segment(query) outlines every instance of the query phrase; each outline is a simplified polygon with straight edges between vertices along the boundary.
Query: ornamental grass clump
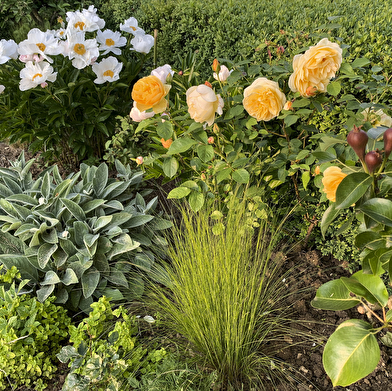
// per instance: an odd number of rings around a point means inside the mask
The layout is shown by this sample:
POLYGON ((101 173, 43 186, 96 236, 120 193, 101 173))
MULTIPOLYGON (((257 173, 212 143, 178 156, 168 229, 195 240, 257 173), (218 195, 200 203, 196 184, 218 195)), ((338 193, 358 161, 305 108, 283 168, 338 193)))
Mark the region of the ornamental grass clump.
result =
POLYGON ((285 257, 279 249, 277 238, 282 230, 270 221, 261 224, 255 236, 253 227, 246 225, 245 210, 241 207, 229 210, 228 215, 224 220, 225 228, 221 234, 214 235, 212 222, 207 211, 196 213, 182 211, 182 223, 173 229, 172 245, 169 251, 171 264, 168 268, 169 279, 167 283, 167 289, 153 287, 152 301, 159 311, 169 330, 182 335, 190 343, 200 364, 216 371, 224 389, 246 389, 253 386, 260 390, 271 384, 275 385, 284 378, 284 365, 276 356, 277 351, 284 348, 284 337, 291 333, 290 328, 292 321, 288 319, 289 309, 289 290, 285 284, 285 276, 281 272, 282 261, 285 257))

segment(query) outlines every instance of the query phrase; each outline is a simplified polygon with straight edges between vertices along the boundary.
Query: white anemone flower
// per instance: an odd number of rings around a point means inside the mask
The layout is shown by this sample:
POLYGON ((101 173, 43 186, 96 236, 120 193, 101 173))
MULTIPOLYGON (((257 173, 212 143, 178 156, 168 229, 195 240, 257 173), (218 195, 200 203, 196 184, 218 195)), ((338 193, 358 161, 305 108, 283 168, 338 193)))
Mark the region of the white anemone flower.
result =
POLYGON ((53 72, 53 67, 49 63, 45 61, 37 63, 31 62, 27 62, 25 68, 20 71, 20 76, 21 78, 19 86, 20 90, 23 91, 36 87, 41 84, 46 83, 46 81, 54 82, 57 76, 57 72, 53 72))
POLYGON ((55 31, 55 37, 58 39, 62 39, 60 40, 66 39, 66 33, 67 33, 66 29, 62 28, 59 29, 55 31))
POLYGON ((123 64, 118 62, 116 58, 112 56, 104 59, 99 63, 95 63, 92 65, 92 69, 97 76, 97 77, 93 82, 97 84, 102 84, 106 82, 111 82, 115 81, 119 79, 119 74, 122 68, 123 64))
POLYGON ((145 31, 139 27, 138 26, 138 22, 136 18, 132 17, 124 21, 124 24, 120 24, 120 30, 123 31, 133 34, 133 35, 141 33, 141 34, 145 34, 145 31))
POLYGON ((49 31, 43 32, 37 28, 31 29, 28 34, 28 38, 19 44, 18 51, 20 55, 32 55, 37 54, 41 55, 44 59, 51 63, 54 61, 47 55, 57 55, 61 53, 61 48, 58 43, 58 41, 55 37, 53 33, 49 31))
POLYGON ((99 29, 103 29, 105 25, 105 21, 99 17, 96 13, 96 9, 94 6, 90 6, 87 10, 83 8, 82 12, 78 11, 72 12, 67 12, 66 15, 67 15, 66 20, 68 23, 67 29, 74 31, 90 32, 95 31, 99 29))
POLYGON ((72 33, 67 33, 67 40, 64 46, 64 55, 68 56, 68 58, 72 60, 72 65, 78 69, 82 69, 91 64, 93 60, 99 57, 99 51, 96 39, 85 39, 85 32, 76 32, 72 33))
POLYGON ((4 64, 5 63, 11 59, 17 59, 18 57, 18 46, 15 41, 2 39, 0 42, 0 64, 4 64))
POLYGON ((97 41, 100 45, 98 50, 104 51, 103 55, 108 54, 106 53, 112 52, 117 55, 121 55, 121 50, 119 47, 125 46, 128 40, 124 37, 122 37, 120 32, 114 32, 109 29, 104 31, 98 30, 97 35, 97 41))
POLYGON ((151 49, 154 45, 154 37, 150 35, 144 34, 136 34, 132 40, 131 41, 132 46, 134 47, 129 50, 134 50, 137 52, 147 54, 149 53, 151 49))

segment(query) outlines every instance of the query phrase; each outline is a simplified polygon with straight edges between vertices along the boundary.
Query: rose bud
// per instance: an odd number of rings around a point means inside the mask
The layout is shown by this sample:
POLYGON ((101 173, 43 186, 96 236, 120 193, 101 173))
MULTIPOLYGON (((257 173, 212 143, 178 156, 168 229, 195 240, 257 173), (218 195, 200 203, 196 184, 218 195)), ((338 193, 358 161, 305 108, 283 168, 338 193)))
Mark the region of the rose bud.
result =
POLYGON ((392 150, 392 128, 388 128, 384 133, 383 137, 384 143, 384 150, 386 158, 388 158, 392 150))
POLYGON ((361 129, 362 128, 354 126, 354 127, 352 131, 350 131, 347 137, 347 141, 348 143, 353 149, 362 162, 363 160, 364 162, 365 155, 365 151, 368 140, 368 136, 366 132, 361 129))
POLYGON ((382 158, 378 151, 369 151, 365 156, 365 163, 367 167, 370 174, 372 174, 382 163, 382 158))

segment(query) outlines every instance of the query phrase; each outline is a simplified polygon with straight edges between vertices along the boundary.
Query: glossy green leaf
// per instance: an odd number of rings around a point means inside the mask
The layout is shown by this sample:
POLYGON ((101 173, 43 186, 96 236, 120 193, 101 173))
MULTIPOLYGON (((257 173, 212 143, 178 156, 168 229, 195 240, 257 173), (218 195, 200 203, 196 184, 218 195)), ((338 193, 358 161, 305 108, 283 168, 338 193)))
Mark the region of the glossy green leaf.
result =
POLYGON ((365 173, 360 172, 347 175, 342 181, 339 185, 336 192, 336 209, 341 209, 346 208, 357 202, 366 192, 371 185, 373 180, 371 176, 365 173))
POLYGON ((382 224, 392 227, 392 201, 386 199, 378 198, 373 198, 360 205, 359 208, 361 211, 374 220, 382 224))
POLYGON ((331 95, 336 96, 340 93, 341 89, 341 85, 339 82, 333 81, 335 82, 330 82, 327 86, 327 92, 331 95))
POLYGON ((214 158, 215 154, 212 145, 199 145, 197 148, 197 153, 199 157, 202 161, 206 163, 210 161, 214 158))
POLYGON ((167 177, 171 178, 177 173, 179 166, 179 164, 176 158, 172 156, 164 159, 163 162, 162 168, 164 173, 167 177))
POLYGON ((232 174, 232 179, 234 180, 238 183, 240 183, 244 184, 249 182, 250 176, 248 171, 242 168, 235 170, 232 174))
POLYGON ((337 217, 340 215, 341 211, 340 209, 336 209, 336 207, 335 203, 331 203, 330 205, 324 213, 320 224, 321 232, 324 238, 327 230, 329 226, 335 219, 337 217))
POLYGON ((179 154, 185 152, 189 149, 198 142, 194 140, 188 136, 184 136, 173 141, 168 151, 168 154, 179 154))
POLYGON ((387 290, 383 281, 379 276, 370 274, 366 274, 361 270, 354 274, 349 278, 341 277, 341 279, 348 289, 357 295, 363 297, 368 301, 373 304, 379 303, 383 307, 387 305, 388 299, 388 294, 387 290))
POLYGON ((186 197, 191 191, 191 189, 184 187, 178 187, 170 191, 167 197, 169 199, 180 199, 186 197))
POLYGON ((363 320, 351 319, 342 323, 329 338, 325 346, 323 354, 323 365, 334 386, 347 386, 357 381, 371 373, 376 367, 380 359, 380 350, 376 338, 373 334, 372 326, 363 320))
POLYGON ((372 231, 363 231, 365 232, 360 232, 355 238, 355 245, 360 248, 366 247, 367 248, 374 250, 381 247, 385 247, 385 239, 383 239, 379 233, 372 231))
POLYGON ((350 296, 350 291, 341 280, 333 280, 324 284, 317 290, 315 298, 312 300, 311 305, 316 308, 327 310, 331 310, 338 311, 349 309, 354 307, 360 303, 360 300, 350 296))
POLYGON ((204 203, 204 194, 196 191, 192 191, 190 194, 188 199, 191 209, 196 212, 200 210, 202 207, 204 203))
POLYGON ((164 121, 166 122, 159 121, 156 129, 159 137, 165 139, 163 140, 167 140, 171 138, 173 133, 173 126, 171 122, 169 121, 164 121))

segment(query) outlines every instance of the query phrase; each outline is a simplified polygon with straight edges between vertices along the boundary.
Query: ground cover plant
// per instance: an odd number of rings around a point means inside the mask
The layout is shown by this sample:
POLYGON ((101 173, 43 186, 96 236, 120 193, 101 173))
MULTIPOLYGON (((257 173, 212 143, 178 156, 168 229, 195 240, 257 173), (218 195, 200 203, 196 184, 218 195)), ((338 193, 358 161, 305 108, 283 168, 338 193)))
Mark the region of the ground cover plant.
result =
MULTIPOLYGON (((249 388, 252 383, 267 387, 266 378, 283 370, 275 351, 267 361, 257 356, 270 337, 272 351, 285 341, 278 318, 270 319, 268 310, 262 310, 263 320, 251 315, 265 303, 279 302, 280 279, 273 285, 256 285, 265 292, 251 290, 258 276, 274 276, 276 256, 269 247, 261 270, 253 257, 245 274, 237 274, 240 229, 264 233, 266 224, 284 218, 286 208, 297 207, 290 226, 277 230, 280 237, 303 238, 304 247, 312 243, 312 233, 321 227, 317 237, 330 235, 330 247, 355 257, 349 266, 356 273, 321 285, 312 303, 316 308, 342 310, 358 306, 369 320, 351 319, 338 326, 324 348, 324 367, 334 386, 348 386, 370 373, 380 359, 377 335, 383 344, 390 345, 391 314, 388 287, 390 276, 390 174, 391 128, 389 50, 383 37, 389 30, 383 1, 375 4, 371 15, 363 8, 337 1, 332 4, 293 4, 284 9, 271 4, 231 2, 223 11, 220 2, 178 4, 174 2, 107 2, 102 5, 102 16, 94 5, 73 12, 58 7, 61 17, 52 31, 26 29, 28 40, 0 40, 1 109, 0 126, 11 141, 27 141, 48 160, 58 156, 63 166, 75 164, 75 173, 62 176, 57 166, 49 167, 34 179, 29 171, 33 163, 21 157, 8 169, 1 169, 1 249, 0 262, 10 271, 15 265, 43 304, 56 295, 56 302, 89 313, 93 300, 105 295, 116 301, 141 299, 145 279, 155 278, 154 287, 173 331, 179 331, 192 347, 196 356, 223 388, 249 388), (158 199, 145 200, 145 194, 128 191, 134 185, 140 186, 143 174, 145 178, 169 185, 168 198, 187 202, 191 211, 181 217, 191 235, 177 237, 176 246, 167 248, 174 264, 167 266, 172 282, 162 267, 157 275, 155 249, 162 258, 167 241, 159 232, 171 224, 152 214, 158 199), (175 304, 184 303, 201 311, 186 285, 172 285, 182 268, 175 261, 180 255, 182 261, 209 259, 199 268, 190 267, 187 274, 202 278, 196 288, 209 288, 217 315, 189 324, 175 304), (248 287, 263 303, 249 300, 249 310, 226 304, 235 301, 229 292, 243 293, 238 287, 248 287), (220 258, 220 266, 229 259, 226 269, 234 268, 224 284, 228 294, 217 297, 224 276, 214 261, 220 258), (112 31, 104 30, 104 14, 110 27, 125 21, 120 29, 130 34, 127 43, 112 31), (158 29, 158 40, 141 30, 140 25, 158 29), (240 319, 232 329, 223 307, 240 319), (335 238, 341 232, 351 232, 343 247, 335 238), (242 216, 235 229, 228 230, 232 216, 242 216), (245 201, 245 212, 233 207, 237 198, 245 201), (118 48, 131 44, 138 58, 118 48), (208 233, 208 239, 189 242, 191 236, 208 233), (215 257, 190 256, 196 248, 215 257), (208 24, 210 16, 215 22, 201 32, 200 20, 208 24), (154 65, 146 56, 155 44, 154 65), (111 167, 119 171, 117 180, 108 174, 111 167), (200 332, 207 324, 211 341, 200 332), (124 20, 133 6, 136 18, 124 20), (206 224, 204 231, 195 233, 201 220, 206 224), (122 67, 110 50, 119 58, 128 58, 122 67), (216 202, 221 206, 216 211, 207 209, 216 202), (362 365, 364 352, 370 355, 366 365, 362 365), (19 97, 12 93, 19 81, 19 97), (100 49, 106 58, 96 61, 100 49), (112 166, 100 162, 103 155, 112 166), (228 250, 234 256, 221 259, 228 250), (172 326, 175 318, 182 330, 172 326)), ((103 372, 113 364, 118 375, 112 384, 123 381, 123 362, 110 363, 109 357, 124 352, 116 349, 117 333, 93 342, 86 357, 83 347, 71 360, 72 381, 78 379, 86 388, 92 379, 90 358, 105 365, 92 365, 103 372)), ((26 9, 38 23, 46 11, 30 4, 26 9)), ((138 379, 140 387, 167 387, 147 377, 138 379)), ((179 360, 161 361, 150 373, 164 370, 179 360)), ((244 235, 245 243, 259 248, 261 238, 244 235)), ((123 315, 113 328, 127 323, 123 315)), ((81 331, 90 320, 80 322, 81 331)), ((105 373, 99 380, 108 381, 105 373)))

